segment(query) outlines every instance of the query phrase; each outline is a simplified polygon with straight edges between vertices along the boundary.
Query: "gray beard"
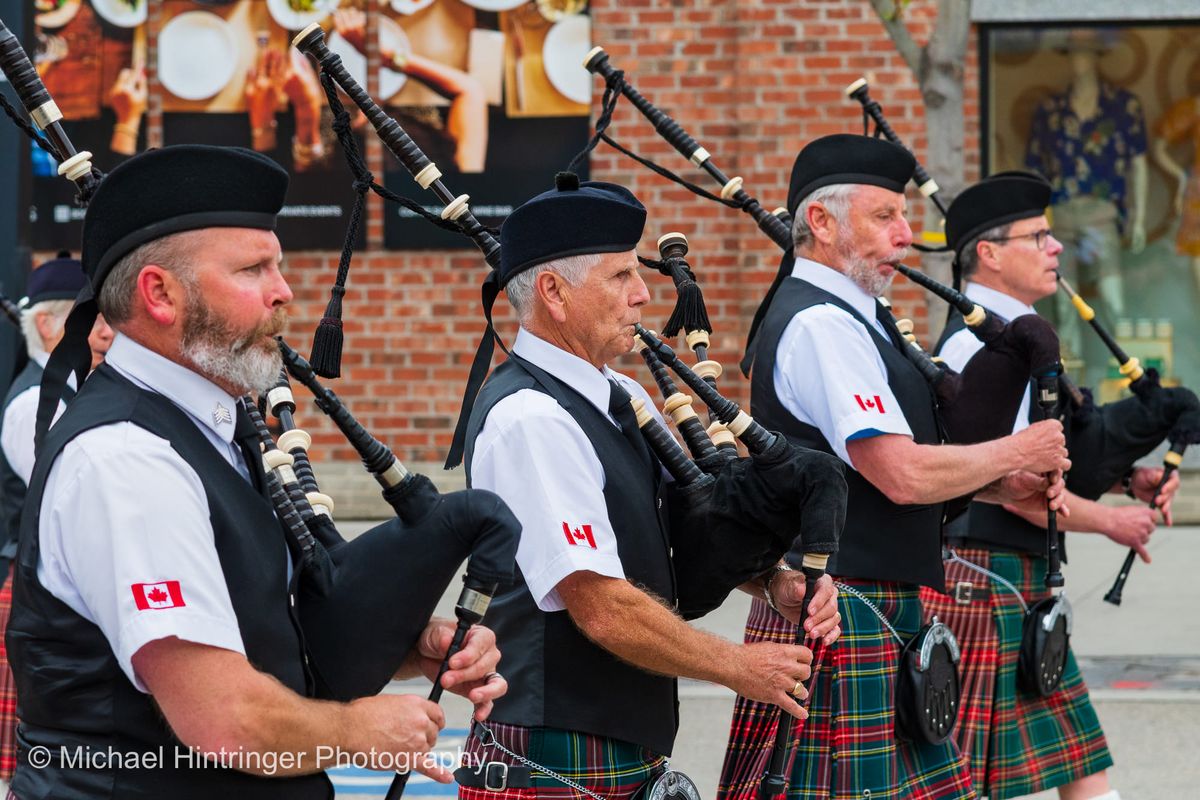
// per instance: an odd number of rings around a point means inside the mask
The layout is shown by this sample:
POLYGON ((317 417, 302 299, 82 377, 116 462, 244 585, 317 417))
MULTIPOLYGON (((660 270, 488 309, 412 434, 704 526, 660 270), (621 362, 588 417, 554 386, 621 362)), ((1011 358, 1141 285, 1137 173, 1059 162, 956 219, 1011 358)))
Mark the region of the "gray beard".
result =
POLYGON ((880 297, 890 285, 896 273, 885 276, 880 274, 875 267, 875 264, 856 257, 847 258, 846 273, 849 278, 864 291, 873 297, 880 297))
POLYGON ((268 353, 254 347, 229 349, 211 341, 195 341, 181 346, 182 354, 205 376, 237 389, 237 394, 264 394, 273 387, 278 379, 282 364, 280 352, 268 353))
POLYGON ((277 380, 282 366, 282 358, 278 349, 263 350, 259 345, 261 330, 240 338, 235 338, 227 326, 214 318, 202 302, 192 303, 189 298, 188 319, 181 336, 180 347, 182 356, 190 362, 196 370, 215 382, 223 383, 236 389, 238 394, 252 393, 263 394, 273 387, 277 380))
MULTIPOLYGON (((895 272, 887 276, 881 275, 876 268, 876 263, 867 261, 855 253, 851 244, 847 242, 844 247, 837 248, 844 264, 845 274, 866 293, 873 297, 880 297, 890 285, 895 276, 895 272)), ((903 260, 907 255, 907 248, 895 251, 891 260, 897 262, 903 260)))

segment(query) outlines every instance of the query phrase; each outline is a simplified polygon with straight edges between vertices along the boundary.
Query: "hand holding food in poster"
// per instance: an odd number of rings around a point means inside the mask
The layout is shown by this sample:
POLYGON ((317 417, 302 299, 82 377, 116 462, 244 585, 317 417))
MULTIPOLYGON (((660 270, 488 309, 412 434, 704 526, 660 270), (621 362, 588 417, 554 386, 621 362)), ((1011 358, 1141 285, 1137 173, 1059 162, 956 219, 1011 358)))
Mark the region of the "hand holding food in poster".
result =
MULTIPOLYGON (((584 0, 155 0, 154 19, 147 25, 147 0, 33 0, 38 10, 32 52, 49 90, 62 108, 71 137, 95 153, 95 164, 106 170, 147 145, 146 111, 156 101, 162 114, 160 145, 198 142, 251 147, 272 157, 293 174, 279 236, 288 249, 339 249, 354 195, 314 64, 289 45, 293 33, 316 21, 350 73, 380 101, 461 192, 472 194, 471 206, 484 224, 497 225, 518 202, 545 187, 547 163, 564 165, 586 144, 592 80, 580 62, 592 43, 584 0), (377 47, 367 48, 367 31, 377 36, 377 47)), ((71 188, 54 179, 54 164, 36 153, 34 200, 30 215, 36 249, 54 249, 77 240, 82 213, 71 204, 71 188)), ((391 248, 458 247, 462 240, 417 221, 409 211, 388 207, 384 242, 391 248)), ((383 179, 389 189, 415 197, 411 180, 389 157, 383 179)))

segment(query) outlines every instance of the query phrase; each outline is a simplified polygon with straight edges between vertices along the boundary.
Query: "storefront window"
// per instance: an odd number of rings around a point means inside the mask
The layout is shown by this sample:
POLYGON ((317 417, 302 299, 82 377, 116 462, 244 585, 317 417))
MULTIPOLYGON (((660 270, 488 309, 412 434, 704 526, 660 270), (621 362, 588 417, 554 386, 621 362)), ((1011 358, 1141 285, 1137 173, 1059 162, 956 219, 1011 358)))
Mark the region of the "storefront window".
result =
MULTIPOLYGON (((1035 169, 1055 186, 1050 215, 1054 233, 1064 246, 1059 271, 1070 280, 1129 354, 1158 369, 1166 384, 1197 384, 1200 380, 1200 317, 1194 312, 1200 297, 1200 25, 1058 27, 1005 25, 984 27, 982 56, 985 103, 985 163, 988 174, 1011 169, 1035 169)), ((1098 399, 1106 401, 1122 395, 1125 384, 1110 353, 1061 293, 1039 309, 1058 324, 1067 368, 1080 381, 1096 388, 1098 399)))

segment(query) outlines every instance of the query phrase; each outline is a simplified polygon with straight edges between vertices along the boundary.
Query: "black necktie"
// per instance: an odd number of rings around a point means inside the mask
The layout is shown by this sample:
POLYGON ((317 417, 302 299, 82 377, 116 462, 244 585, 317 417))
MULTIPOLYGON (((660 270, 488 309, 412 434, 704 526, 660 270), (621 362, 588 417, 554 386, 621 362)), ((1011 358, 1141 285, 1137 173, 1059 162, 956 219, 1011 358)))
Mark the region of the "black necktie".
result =
POLYGON ((240 399, 236 404, 234 439, 235 443, 239 446, 246 464, 252 484, 259 493, 264 493, 265 480, 259 436, 256 427, 250 418, 240 399))
POLYGON ((897 326, 894 318, 890 310, 885 307, 876 299, 876 319, 882 324, 894 346, 903 351, 904 347, 906 341, 897 326))
POLYGON ((622 434, 629 443, 640 460, 649 469, 652 465, 651 453, 637 423, 637 418, 631 403, 631 396, 627 391, 614 381, 610 381, 610 394, 608 410, 620 426, 622 434))

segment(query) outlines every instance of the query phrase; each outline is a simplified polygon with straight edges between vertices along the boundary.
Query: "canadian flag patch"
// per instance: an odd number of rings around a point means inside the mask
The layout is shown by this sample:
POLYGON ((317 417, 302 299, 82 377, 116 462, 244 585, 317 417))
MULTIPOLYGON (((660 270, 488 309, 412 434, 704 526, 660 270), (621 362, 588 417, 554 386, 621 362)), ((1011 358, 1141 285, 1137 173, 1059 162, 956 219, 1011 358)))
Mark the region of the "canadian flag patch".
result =
POLYGON ((863 411, 876 410, 881 414, 886 413, 880 397, 877 395, 865 398, 855 393, 855 399, 863 411))
POLYGON ((179 581, 165 581, 154 583, 138 583, 131 586, 136 606, 139 610, 152 610, 172 608, 185 606, 179 581))
POLYGON ((581 545, 585 545, 593 549, 597 549, 591 526, 587 524, 572 529, 565 520, 562 524, 564 533, 569 544, 573 546, 581 545))

